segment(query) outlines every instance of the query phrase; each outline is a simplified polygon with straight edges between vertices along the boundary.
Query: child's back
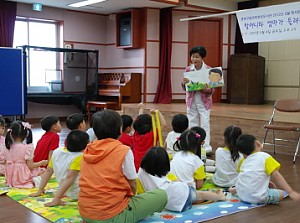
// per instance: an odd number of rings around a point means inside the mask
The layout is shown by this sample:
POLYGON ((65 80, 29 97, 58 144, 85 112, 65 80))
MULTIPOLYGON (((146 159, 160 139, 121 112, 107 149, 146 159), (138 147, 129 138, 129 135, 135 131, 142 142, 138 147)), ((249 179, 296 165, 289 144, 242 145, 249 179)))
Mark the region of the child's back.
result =
POLYGON ((27 127, 29 124, 20 121, 16 121, 12 123, 11 128, 8 132, 6 136, 5 141, 6 148, 1 154, 1 159, 5 160, 6 165, 5 168, 5 174, 7 185, 11 187, 22 188, 30 188, 34 187, 33 178, 41 172, 36 168, 47 164, 47 161, 42 161, 38 163, 33 163, 32 161, 34 148, 32 144, 23 144, 23 142, 26 138, 28 134, 28 130, 27 127))
POLYGON ((60 122, 58 118, 54 116, 47 116, 41 120, 41 123, 42 129, 46 131, 41 138, 37 143, 36 148, 34 152, 34 162, 38 162, 42 160, 49 160, 54 150, 58 148, 59 146, 59 135, 56 133, 61 132, 61 127, 60 122))
POLYGON ((172 125, 173 131, 169 132, 166 138, 165 143, 166 151, 172 156, 174 156, 176 152, 175 152, 173 148, 174 144, 181 133, 185 131, 188 127, 188 119, 186 115, 182 114, 178 114, 174 116, 172 120, 172 125))
POLYGON ((180 138, 175 142, 174 149, 180 151, 177 151, 171 162, 171 170, 170 172, 176 175, 180 181, 187 182, 191 186, 197 189, 200 189, 206 176, 204 168, 204 164, 202 160, 196 155, 195 156, 196 151, 200 148, 202 141, 201 136, 192 130, 188 130, 181 134, 180 138))
POLYGON ((236 147, 236 141, 238 137, 243 133, 240 128, 236 126, 230 126, 225 129, 224 134, 225 147, 220 147, 216 150, 215 154, 216 160, 216 171, 212 178, 215 184, 222 187, 229 187, 234 186, 237 180, 238 174, 238 169, 244 159, 241 153, 239 153, 236 147))

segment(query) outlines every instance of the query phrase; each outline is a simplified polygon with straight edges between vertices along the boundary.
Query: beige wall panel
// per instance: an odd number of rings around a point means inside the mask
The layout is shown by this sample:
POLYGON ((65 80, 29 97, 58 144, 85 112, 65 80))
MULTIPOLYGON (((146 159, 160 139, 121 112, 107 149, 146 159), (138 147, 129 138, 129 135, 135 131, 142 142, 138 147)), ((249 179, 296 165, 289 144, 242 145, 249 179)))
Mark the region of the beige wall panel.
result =
POLYGON ((147 95, 146 98, 146 102, 152 103, 154 101, 155 95, 147 95))
POLYGON ((159 35, 160 23, 159 19, 160 15, 159 16, 160 12, 159 9, 148 9, 147 12, 147 40, 159 40, 159 35))
POLYGON ((228 59, 227 56, 228 51, 227 53, 228 47, 227 45, 223 45, 222 54, 223 52, 222 59, 223 57, 222 65, 221 65, 223 69, 226 69, 228 65, 227 64, 228 59))
POLYGON ((116 41, 116 15, 114 14, 110 14, 112 15, 106 16, 106 31, 107 29, 106 36, 106 44, 110 44, 114 43, 115 45, 116 41))
POLYGON ((237 25, 237 20, 235 15, 232 15, 231 18, 231 44, 235 44, 236 27, 238 24, 237 25))
POLYGON ((258 54, 261 56, 265 57, 267 61, 269 53, 269 42, 261 42, 263 43, 259 43, 258 46, 258 54))
POLYGON ((265 81, 265 85, 276 85, 283 86, 287 85, 292 86, 299 86, 299 61, 270 61, 269 60, 267 77, 265 81))
POLYGON ((269 60, 299 60, 300 58, 300 40, 291 40, 287 41, 282 41, 270 42, 269 45, 269 60))
POLYGON ((183 67, 185 68, 188 64, 188 52, 189 54, 188 44, 177 43, 173 43, 172 46, 172 52, 171 63, 171 67, 183 67))
POLYGON ((187 16, 187 14, 185 12, 173 11, 173 18, 172 16, 173 22, 173 41, 177 41, 188 42, 188 22, 186 21, 180 21, 180 19, 188 17, 187 16))
POLYGON ((157 89, 158 77, 159 69, 155 69, 149 68, 147 70, 147 93, 156 93, 157 89))
POLYGON ((225 16, 221 17, 215 17, 219 19, 219 18, 223 19, 222 24, 223 22, 223 42, 224 44, 228 44, 230 40, 228 40, 228 32, 229 34, 228 30, 229 32, 228 27, 229 27, 228 22, 228 17, 230 16, 225 16))
POLYGON ((182 91, 181 82, 182 82, 184 69, 183 70, 177 69, 172 69, 171 72, 171 76, 172 92, 175 93, 184 93, 183 89, 182 91))
POLYGON ((159 42, 148 42, 147 45, 147 62, 146 60, 147 67, 151 66, 158 67, 159 65, 159 42))
POLYGON ((299 89, 291 88, 270 88, 266 87, 265 89, 265 93, 264 98, 266 101, 274 101, 278 99, 299 99, 299 89))

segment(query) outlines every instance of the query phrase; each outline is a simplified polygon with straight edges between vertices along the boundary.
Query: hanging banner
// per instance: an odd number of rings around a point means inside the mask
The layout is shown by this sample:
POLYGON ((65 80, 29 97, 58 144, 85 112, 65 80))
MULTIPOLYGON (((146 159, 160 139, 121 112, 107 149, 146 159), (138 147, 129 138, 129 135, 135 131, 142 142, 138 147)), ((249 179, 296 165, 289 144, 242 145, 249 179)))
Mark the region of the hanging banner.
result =
POLYGON ((236 14, 244 43, 263 42, 286 40, 300 39, 300 2, 295 2, 284 4, 271 6, 258 8, 243 10, 236 12, 236 14))

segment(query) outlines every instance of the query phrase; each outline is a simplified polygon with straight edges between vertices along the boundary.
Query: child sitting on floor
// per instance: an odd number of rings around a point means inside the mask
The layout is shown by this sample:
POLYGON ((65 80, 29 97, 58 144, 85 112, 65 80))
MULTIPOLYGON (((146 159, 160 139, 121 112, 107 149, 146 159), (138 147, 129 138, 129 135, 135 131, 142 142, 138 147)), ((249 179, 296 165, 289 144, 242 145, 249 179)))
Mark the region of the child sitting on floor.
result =
MULTIPOLYGON (((210 173, 214 173, 216 171, 215 162, 214 160, 210 159, 207 158, 206 151, 204 147, 203 146, 204 143, 202 143, 200 149, 196 151, 196 155, 204 162, 205 167, 205 171, 210 173)), ((202 127, 195 126, 190 129, 201 135, 201 138, 204 138, 204 141, 206 137, 206 133, 205 131, 202 127)))
POLYGON ((51 202, 45 204, 45 206, 50 206, 65 205, 65 202, 62 201, 62 198, 65 194, 75 200, 79 199, 78 198, 79 186, 78 181, 79 179, 80 165, 82 157, 82 152, 86 147, 89 141, 89 137, 87 133, 83 131, 75 129, 71 131, 68 135, 66 139, 67 144, 67 148, 59 148, 54 151, 46 171, 42 176, 42 180, 37 193, 31 194, 28 196, 36 197, 42 195, 47 184, 54 172, 54 174, 56 179, 59 185, 59 189, 56 193, 55 196, 51 202))
POLYGON ((98 139, 88 144, 86 149, 84 150, 81 164, 79 184, 80 188, 78 199, 78 210, 84 221, 88 223, 105 222, 115 222, 130 223, 137 222, 154 213, 162 210, 165 206, 167 202, 167 194, 162 190, 155 190, 139 195, 134 196, 136 191, 136 173, 134 165, 132 150, 127 146, 123 145, 118 139, 121 133, 122 120, 119 114, 115 111, 107 109, 100 112, 95 113, 93 128, 98 139))
POLYGON ((199 134, 192 130, 188 130, 183 132, 175 143, 174 146, 174 150, 177 151, 175 155, 171 161, 171 173, 177 176, 180 181, 188 183, 188 185, 196 189, 201 189, 202 186, 206 177, 203 161, 196 155, 197 150, 201 148, 201 146, 204 142, 205 136, 199 134))
POLYGON ((0 155, 1 159, 5 160, 6 165, 5 168, 5 175, 6 181, 8 186, 12 187, 21 188, 33 188, 34 184, 35 178, 39 178, 38 174, 40 174, 45 170, 37 168, 45 166, 49 163, 46 159, 39 162, 33 162, 33 154, 34 148, 32 144, 24 144, 23 142, 26 138, 28 134, 28 130, 30 127, 29 123, 24 122, 20 121, 14 121, 11 126, 7 133, 5 140, 6 149, 0 155))
POLYGON ((160 147, 152 147, 144 156, 138 173, 138 177, 145 191, 150 191, 154 189, 161 189, 165 190, 168 196, 168 200, 166 208, 172 211, 177 211, 181 212, 191 208, 193 202, 201 202, 207 200, 215 201, 222 200, 226 199, 224 194, 222 190, 219 190, 215 193, 210 191, 196 191, 194 187, 190 186, 185 182, 173 181, 169 180, 167 175, 170 170, 170 164, 169 160, 168 155, 164 148, 160 147))
POLYGON ((119 139, 119 141, 126 145, 130 147, 132 147, 133 143, 133 136, 131 135, 132 127, 133 120, 131 116, 127 115, 121 115, 122 123, 122 133, 119 139))
POLYGON ((82 131, 86 131, 86 124, 84 119, 84 115, 79 113, 75 113, 70 115, 69 115, 66 120, 66 125, 69 130, 72 130, 77 129, 82 131))
POLYGON ((58 117, 54 116, 45 116, 41 121, 41 126, 44 131, 46 131, 37 143, 36 150, 35 148, 34 155, 34 162, 38 162, 42 160, 50 160, 50 159, 52 155, 53 151, 59 147, 59 136, 57 133, 61 132, 62 128, 58 117))
POLYGON ((246 135, 242 135, 237 139, 236 146, 240 152, 244 155, 245 159, 241 166, 235 188, 231 188, 228 190, 232 193, 236 193, 243 201, 251 203, 279 204, 277 203, 284 198, 284 191, 286 191, 292 199, 296 201, 300 201, 300 194, 292 189, 278 170, 280 168, 280 164, 270 155, 262 151, 262 145, 254 136, 245 134, 246 135), (270 178, 283 190, 277 189, 269 189, 270 178))
MULTIPOLYGON (((133 124, 133 127, 135 131, 133 137, 133 147, 134 160, 136 171, 137 172, 140 166, 140 163, 145 153, 153 146, 157 144, 157 142, 154 142, 154 132, 155 130, 157 134, 158 132, 157 128, 156 130, 152 129, 152 119, 151 115, 147 114, 142 114, 143 112, 143 104, 139 104, 140 111, 139 112, 140 115, 137 117, 133 124)), ((159 117, 161 125, 161 129, 162 129, 166 126, 166 122, 162 114, 158 111, 159 113, 159 117)), ((157 110, 152 109, 150 110, 151 114, 155 114, 157 110)), ((158 136, 157 139, 158 141, 158 136)))
POLYGON ((172 129, 174 130, 168 133, 166 138, 164 147, 166 148, 167 153, 168 153, 170 158, 172 159, 176 152, 173 148, 174 144, 179 136, 180 136, 180 134, 186 130, 187 130, 188 126, 188 119, 186 115, 182 114, 176 114, 172 119, 172 129))
POLYGON ((244 159, 242 154, 238 152, 236 145, 236 141, 238 137, 243 133, 240 128, 236 126, 230 126, 225 129, 224 134, 224 139, 225 147, 218 147, 215 153, 216 163, 216 171, 212 178, 214 183, 215 184, 221 187, 229 187, 234 186, 237 180, 238 174, 238 170, 242 163, 244 159))

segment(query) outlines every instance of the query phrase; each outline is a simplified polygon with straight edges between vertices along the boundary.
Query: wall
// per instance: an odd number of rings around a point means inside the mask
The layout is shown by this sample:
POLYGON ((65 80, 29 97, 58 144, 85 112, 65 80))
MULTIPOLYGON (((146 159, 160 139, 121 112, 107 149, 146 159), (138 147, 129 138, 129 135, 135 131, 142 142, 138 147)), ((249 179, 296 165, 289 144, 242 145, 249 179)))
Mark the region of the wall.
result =
MULTIPOLYGON (((290 40, 288 41, 279 41, 259 43, 259 55, 260 55, 266 58, 265 87, 265 95, 264 97, 266 101, 273 101, 277 99, 283 99, 287 98, 294 99, 300 99, 300 40, 290 40)), ((281 0, 273 1, 269 0, 260 2, 260 7, 291 2, 294 1, 281 0)))
MULTIPOLYGON (((17 15, 25 17, 57 20, 63 22, 64 28, 63 43, 73 44, 74 48, 81 49, 99 50, 99 73, 110 72, 134 72, 142 74, 142 90, 144 102, 152 102, 156 92, 158 76, 159 62, 159 9, 145 8, 143 14, 144 15, 141 30, 141 43, 142 47, 138 49, 121 49, 115 47, 115 15, 99 15, 48 7, 44 7, 42 12, 32 11, 32 5, 18 3, 17 15)), ((173 34, 171 74, 173 99, 184 101, 185 95, 179 84, 182 79, 182 73, 189 61, 188 56, 188 22, 180 22, 179 18, 185 18, 189 16, 197 16, 210 14, 207 10, 197 6, 183 9, 180 5, 173 10, 173 34)), ((222 91, 223 93, 222 99, 226 99, 226 84, 227 60, 234 50, 235 25, 236 21, 235 17, 231 15, 220 17, 223 21, 222 64, 224 71, 225 86, 222 91)), ((30 103, 28 105, 28 118, 41 118, 47 113, 57 113, 59 110, 59 116, 66 116, 73 112, 79 112, 79 110, 73 106, 50 105, 30 103)), ((236 3, 230 3, 225 6, 221 5, 230 11, 236 7, 236 3)), ((216 14, 221 10, 215 10, 216 14)), ((216 9, 219 5, 215 4, 216 9)), ((213 5, 208 6, 213 7, 213 5)))

